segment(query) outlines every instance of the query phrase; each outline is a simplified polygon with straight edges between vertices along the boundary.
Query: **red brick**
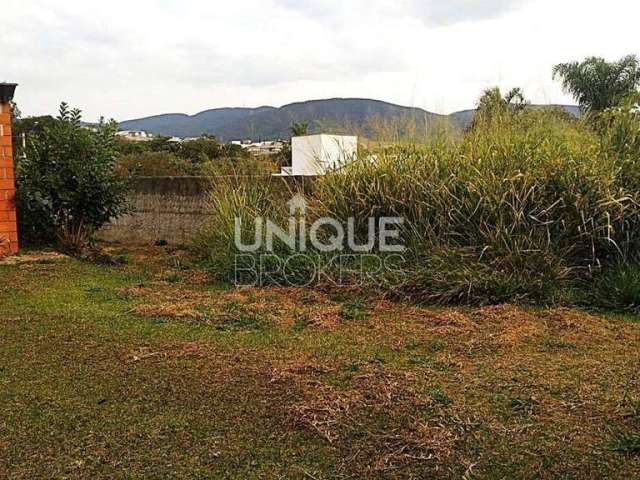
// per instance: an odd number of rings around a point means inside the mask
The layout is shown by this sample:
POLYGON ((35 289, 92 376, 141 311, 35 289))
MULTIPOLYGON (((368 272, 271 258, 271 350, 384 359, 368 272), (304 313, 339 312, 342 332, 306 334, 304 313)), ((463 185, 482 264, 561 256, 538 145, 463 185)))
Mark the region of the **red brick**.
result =
POLYGON ((0 222, 16 222, 16 213, 14 210, 2 211, 0 209, 0 222))
POLYGON ((9 104, 2 104, 0 107, 0 127, 0 256, 10 253, 16 253, 18 250, 18 243, 16 214, 14 201, 15 197, 13 154, 12 146, 11 109, 9 104))
POLYGON ((9 147, 4 147, 5 153, 5 154, 0 156, 0 158, 6 161, 10 161, 12 162, 14 161, 12 149, 9 147))
POLYGON ((13 238, 17 238, 15 234, 6 234, 0 233, 0 257, 9 254, 14 254, 18 252, 18 241, 13 238))
POLYGON ((14 183, 13 179, 0 179, 0 190, 13 190, 14 188, 14 183))
POLYGON ((16 232, 17 229, 15 221, 0 221, 0 232, 6 233, 15 232, 16 232))
POLYGON ((18 252, 18 246, 17 233, 13 232, 14 233, 0 233, 0 257, 8 254, 14 254, 18 252))
POLYGON ((4 239, 5 241, 9 241, 17 244, 18 241, 17 232, 14 231, 10 232, 1 232, 0 230, 0 239, 4 239))

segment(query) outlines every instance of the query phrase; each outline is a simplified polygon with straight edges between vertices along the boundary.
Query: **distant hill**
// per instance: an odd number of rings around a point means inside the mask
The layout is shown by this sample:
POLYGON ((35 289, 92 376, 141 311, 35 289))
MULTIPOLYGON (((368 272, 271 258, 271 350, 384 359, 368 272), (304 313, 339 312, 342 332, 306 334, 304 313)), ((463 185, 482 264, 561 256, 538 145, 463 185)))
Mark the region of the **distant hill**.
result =
MULTIPOLYGON (((309 122, 312 131, 338 131, 344 129, 366 135, 371 133, 372 125, 399 120, 404 121, 408 120, 419 129, 438 119, 450 119, 455 126, 461 128, 468 126, 474 115, 474 110, 457 112, 448 116, 439 115, 419 108, 402 106, 371 99, 335 99, 316 100, 294 103, 277 108, 268 106, 253 108, 223 108, 207 110, 191 116, 180 113, 164 114, 120 122, 119 127, 124 130, 140 129, 159 135, 189 137, 211 134, 225 141, 240 139, 265 140, 269 139, 288 138, 290 134, 290 123, 295 122, 309 122)), ((578 107, 565 106, 565 110, 575 114, 579 114, 578 107)))

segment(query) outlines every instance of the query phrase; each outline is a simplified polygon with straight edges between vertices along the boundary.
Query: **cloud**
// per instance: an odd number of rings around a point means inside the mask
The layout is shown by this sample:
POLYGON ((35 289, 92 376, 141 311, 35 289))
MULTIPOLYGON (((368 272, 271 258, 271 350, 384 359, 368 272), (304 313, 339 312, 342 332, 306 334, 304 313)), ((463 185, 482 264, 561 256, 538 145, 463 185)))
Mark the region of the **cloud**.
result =
POLYGON ((321 18, 334 17, 339 11, 343 2, 336 0, 306 0, 302 2, 299 0, 276 0, 276 4, 289 9, 299 11, 310 17, 321 18))
POLYGON ((411 0, 413 11, 422 18, 426 23, 437 25, 450 25, 462 22, 466 22, 496 18, 512 11, 520 7, 531 0, 449 0, 445 1, 439 0, 411 0))
POLYGON ((355 24, 364 21, 372 15, 390 17, 417 18, 429 25, 439 26, 488 19, 497 18, 522 6, 533 0, 351 0, 347 2, 339 0, 307 0, 303 2, 296 0, 276 0, 276 4, 322 22, 355 24))
POLYGON ((20 82, 16 98, 25 115, 53 113, 62 99, 85 110, 89 121, 104 115, 123 119, 173 111, 191 113, 214 107, 276 105, 313 98, 360 96, 423 107, 441 113, 472 107, 482 89, 491 86, 522 86, 533 101, 569 102, 550 75, 552 64, 593 55, 615 58, 640 50, 635 20, 640 14, 640 4, 623 0, 610 0, 606 10, 593 0, 446 0, 236 0, 229 2, 202 0, 112 0, 108 2, 90 2, 79 0, 4 0, 0 52, 3 63, 2 80, 20 82))

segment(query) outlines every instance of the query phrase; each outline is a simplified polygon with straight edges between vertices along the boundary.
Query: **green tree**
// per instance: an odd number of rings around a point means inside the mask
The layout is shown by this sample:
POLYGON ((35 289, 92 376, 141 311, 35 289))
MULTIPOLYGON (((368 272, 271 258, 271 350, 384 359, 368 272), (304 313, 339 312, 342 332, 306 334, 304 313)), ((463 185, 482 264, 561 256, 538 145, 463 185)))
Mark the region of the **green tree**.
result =
POLYGON ((25 156, 25 150, 24 146, 32 136, 39 136, 47 126, 51 126, 56 120, 51 116, 39 116, 37 117, 27 117, 23 118, 19 117, 13 120, 12 134, 13 138, 14 158, 20 158, 25 156))
POLYGON ((484 90, 477 104, 477 109, 470 127, 471 131, 475 129, 480 125, 497 121, 504 121, 523 111, 529 104, 520 88, 514 88, 504 95, 498 86, 484 90))
POLYGON ((58 117, 36 134, 29 136, 24 157, 18 159, 16 171, 17 194, 16 199, 21 233, 28 239, 47 242, 57 242, 69 253, 80 253, 89 243, 94 232, 111 219, 117 217, 126 211, 126 183, 117 173, 115 167, 115 135, 117 128, 114 121, 106 123, 102 121, 93 129, 81 126, 81 112, 76 109, 70 110, 66 103, 62 103, 58 117))
POLYGON ((180 142, 172 142, 169 137, 158 136, 149 141, 141 142, 136 142, 120 138, 118 138, 116 145, 117 152, 122 156, 138 155, 142 158, 151 153, 155 153, 172 154, 180 158, 192 163, 194 168, 211 161, 223 159, 245 159, 250 156, 244 149, 237 145, 227 144, 220 143, 214 136, 209 135, 205 135, 199 138, 180 142))
POLYGON ((308 134, 309 126, 309 124, 305 122, 293 122, 290 126, 292 136, 304 136, 308 134))
POLYGON ((478 106, 477 108, 479 113, 489 113, 497 111, 504 111, 511 110, 516 111, 523 110, 529 103, 526 99, 521 88, 514 88, 503 96, 499 87, 493 87, 484 91, 478 102, 478 106))
POLYGON ((640 82, 640 63, 636 55, 629 55, 616 62, 608 62, 598 57, 590 57, 581 62, 562 63, 555 66, 553 70, 553 77, 561 80, 564 91, 572 95, 578 102, 581 108, 585 111, 599 112, 618 105, 628 96, 636 91, 640 82))
POLYGON ((219 158, 223 156, 223 146, 212 136, 204 136, 199 138, 181 142, 183 143, 178 144, 177 153, 179 157, 189 160, 194 164, 200 164, 205 163, 211 160, 219 158))

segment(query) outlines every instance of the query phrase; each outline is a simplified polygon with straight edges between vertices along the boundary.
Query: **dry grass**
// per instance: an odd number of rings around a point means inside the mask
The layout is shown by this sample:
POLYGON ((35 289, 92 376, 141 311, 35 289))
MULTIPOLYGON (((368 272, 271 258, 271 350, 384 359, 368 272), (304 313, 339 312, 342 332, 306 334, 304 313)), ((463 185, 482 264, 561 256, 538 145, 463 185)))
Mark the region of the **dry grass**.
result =
POLYGON ((0 257, 0 265, 21 265, 37 263, 50 263, 63 260, 68 259, 68 256, 54 251, 40 251, 36 252, 32 252, 24 254, 0 257))
POLYGON ((173 283, 161 279, 176 264, 173 256, 158 248, 152 257, 133 252, 129 266, 98 266, 73 261, 1 267, 4 278, 22 287, 14 292, 0 291, 0 317, 3 327, 0 407, 6 420, 0 423, 0 474, 5 478, 407 478, 633 478, 640 475, 640 458, 634 452, 634 435, 640 431, 640 379, 638 375, 640 325, 635 318, 608 317, 570 309, 534 309, 508 305, 470 309, 430 309, 373 298, 358 299, 299 289, 229 289, 192 281, 184 267, 173 283), (361 305, 363 315, 344 317, 344 305, 361 305))

